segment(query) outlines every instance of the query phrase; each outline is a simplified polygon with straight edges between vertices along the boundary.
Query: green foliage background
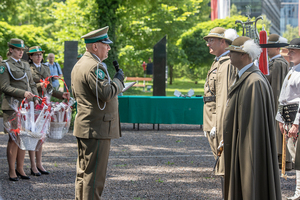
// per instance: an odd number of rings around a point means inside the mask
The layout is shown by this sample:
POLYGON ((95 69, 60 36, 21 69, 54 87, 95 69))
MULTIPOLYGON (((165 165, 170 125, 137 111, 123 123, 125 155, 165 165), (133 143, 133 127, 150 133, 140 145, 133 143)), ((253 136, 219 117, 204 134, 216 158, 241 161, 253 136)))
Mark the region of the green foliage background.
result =
MULTIPOLYGON (((234 24, 237 19, 244 21, 248 18, 239 15, 233 5, 232 11, 233 17, 211 21, 209 18, 210 11, 209 0, 138 0, 134 1, 122 0, 4 0, 0 2, 0 53, 5 59, 7 50, 7 42, 12 38, 18 38, 23 39, 28 47, 39 45, 46 51, 44 61, 48 53, 52 52, 56 54, 56 58, 63 68, 64 54, 64 41, 70 41, 75 40, 79 41, 79 50, 78 54, 85 52, 85 45, 83 41, 80 37, 90 31, 106 26, 110 27, 108 34, 113 43, 108 59, 104 61, 107 65, 111 76, 115 73, 112 63, 113 60, 117 59, 126 76, 143 76, 143 72, 142 65, 143 61, 148 62, 148 57, 152 57, 153 47, 162 37, 167 36, 167 65, 173 68, 173 77, 178 78, 187 77, 195 81, 205 78, 209 66, 210 66, 213 56, 209 54, 208 49, 203 38, 213 27, 220 26, 226 28, 235 28, 241 36, 241 27, 234 24)), ((271 23, 266 19, 263 23, 268 31, 271 23)), ((262 25, 260 23, 257 28, 261 29, 262 25)))

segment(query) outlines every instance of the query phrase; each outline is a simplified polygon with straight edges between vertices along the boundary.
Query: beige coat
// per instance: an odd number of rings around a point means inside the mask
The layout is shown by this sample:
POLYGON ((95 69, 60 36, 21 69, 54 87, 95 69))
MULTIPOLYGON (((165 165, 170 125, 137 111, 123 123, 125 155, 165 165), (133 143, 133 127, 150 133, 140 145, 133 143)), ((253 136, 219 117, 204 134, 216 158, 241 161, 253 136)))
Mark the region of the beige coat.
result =
POLYGON ((81 59, 77 62, 72 71, 71 76, 71 82, 72 92, 77 102, 77 108, 78 112, 75 119, 74 126, 74 136, 81 138, 108 139, 120 138, 121 134, 118 106, 118 99, 117 95, 122 92, 123 86, 120 80, 116 78, 109 80, 108 75, 105 69, 95 56, 88 52, 86 52, 81 59), (104 110, 100 110, 97 101, 97 97, 101 108, 105 106, 104 110), (97 65, 99 62, 99 68, 97 72, 97 65), (97 85, 97 91, 96 88, 96 83, 97 85))
POLYGON ((275 115, 273 95, 270 85, 264 76, 255 65, 252 65, 239 79, 230 89, 228 97, 228 102, 225 113, 224 130, 225 181, 225 200, 281 200, 281 192, 275 136, 275 115))
MULTIPOLYGON (((208 73, 207 79, 205 84, 204 93, 205 96, 210 96, 212 95, 209 89, 216 95, 216 102, 208 102, 204 104, 203 125, 203 130, 209 133, 213 127, 216 127, 216 139, 211 139, 208 135, 208 138, 212 151, 216 160, 217 156, 217 149, 220 143, 223 139, 223 125, 224 115, 227 97, 229 87, 232 85, 235 79, 236 69, 232 66, 230 61, 229 56, 223 56, 217 61, 213 62, 212 66, 208 73)), ((216 166, 215 175, 224 175, 224 159, 222 154, 216 166)))
MULTIPOLYGON (((30 68, 32 73, 33 79, 37 86, 37 89, 40 97, 42 97, 42 91, 43 89, 41 85, 41 79, 43 80, 50 76, 51 76, 49 67, 45 65, 41 64, 41 66, 42 67, 38 68, 33 64, 30 64, 30 68)), ((63 99, 62 94, 63 96, 63 93, 59 91, 53 89, 52 85, 52 81, 50 77, 49 82, 50 80, 50 84, 48 84, 47 89, 48 92, 52 91, 52 96, 57 97, 55 98, 63 99)), ((44 88, 44 96, 46 91, 44 88)))
POLYGON ((24 95, 26 91, 32 92, 33 94, 38 95, 38 94, 35 82, 33 80, 30 68, 28 63, 26 62, 21 61, 21 64, 16 62, 11 58, 10 57, 7 61, 7 62, 10 68, 10 70, 15 79, 11 76, 8 70, 6 63, 3 61, 0 65, 0 88, 4 95, 2 103, 2 110, 14 110, 10 107, 9 102, 11 101, 11 97, 13 97, 21 102, 24 98, 24 95), (25 73, 27 74, 27 78, 25 77, 25 73), (3 73, 1 73, 3 68, 3 73), (19 80, 14 80, 16 79, 21 79, 19 80))
MULTIPOLYGON (((274 99, 275 105, 275 109, 277 112, 278 108, 278 101, 283 82, 289 70, 289 65, 287 61, 281 56, 270 61, 269 64, 269 75, 266 76, 272 88, 274 99)), ((278 154, 281 155, 282 153, 282 134, 279 128, 279 124, 277 120, 276 123, 276 142, 278 154)), ((291 161, 291 155, 290 157, 288 150, 287 152, 287 161, 291 161)))

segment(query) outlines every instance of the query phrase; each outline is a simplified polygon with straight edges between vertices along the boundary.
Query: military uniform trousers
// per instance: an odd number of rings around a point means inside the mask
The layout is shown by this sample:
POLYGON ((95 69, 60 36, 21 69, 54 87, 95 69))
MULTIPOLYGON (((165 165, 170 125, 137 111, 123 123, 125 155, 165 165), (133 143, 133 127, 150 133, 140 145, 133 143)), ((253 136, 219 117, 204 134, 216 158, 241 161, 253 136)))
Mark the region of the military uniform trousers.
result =
POLYGON ((77 137, 78 149, 77 169, 76 167, 77 174, 75 184, 75 200, 99 200, 103 191, 105 182, 108 161, 111 141, 110 139, 85 139, 77 137))
MULTIPOLYGON (((218 156, 217 153, 217 149, 219 145, 217 141, 217 136, 216 136, 212 138, 210 136, 210 131, 208 131, 207 133, 206 131, 206 136, 208 140, 212 151, 215 159, 216 160, 218 156)), ((215 175, 222 176, 224 175, 224 160, 223 151, 219 159, 215 169, 215 175)))

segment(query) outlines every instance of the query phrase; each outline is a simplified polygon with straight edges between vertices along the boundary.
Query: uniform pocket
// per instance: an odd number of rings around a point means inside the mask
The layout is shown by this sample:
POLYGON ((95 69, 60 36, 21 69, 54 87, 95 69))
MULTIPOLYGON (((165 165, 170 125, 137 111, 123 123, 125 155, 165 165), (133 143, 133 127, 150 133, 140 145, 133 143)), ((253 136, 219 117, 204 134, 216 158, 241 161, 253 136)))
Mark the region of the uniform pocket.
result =
POLYGON ((109 114, 105 114, 103 118, 104 123, 105 122, 114 121, 114 119, 113 115, 109 114))
POLYGON ((25 74, 24 70, 20 69, 16 67, 12 67, 14 68, 10 68, 10 70, 12 74, 14 77, 14 78, 18 79, 24 76, 25 74))

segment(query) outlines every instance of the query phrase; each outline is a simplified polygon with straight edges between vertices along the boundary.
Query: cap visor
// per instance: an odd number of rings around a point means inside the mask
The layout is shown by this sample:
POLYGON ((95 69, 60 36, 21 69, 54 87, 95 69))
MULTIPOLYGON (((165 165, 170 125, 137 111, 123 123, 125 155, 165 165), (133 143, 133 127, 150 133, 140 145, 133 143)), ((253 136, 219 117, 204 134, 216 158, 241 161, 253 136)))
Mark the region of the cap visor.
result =
POLYGON ((285 47, 289 45, 288 43, 270 43, 272 44, 268 43, 270 44, 259 44, 261 48, 274 48, 285 47))
POLYGON ((106 39, 102 41, 101 42, 105 44, 109 44, 113 43, 110 39, 106 39))

